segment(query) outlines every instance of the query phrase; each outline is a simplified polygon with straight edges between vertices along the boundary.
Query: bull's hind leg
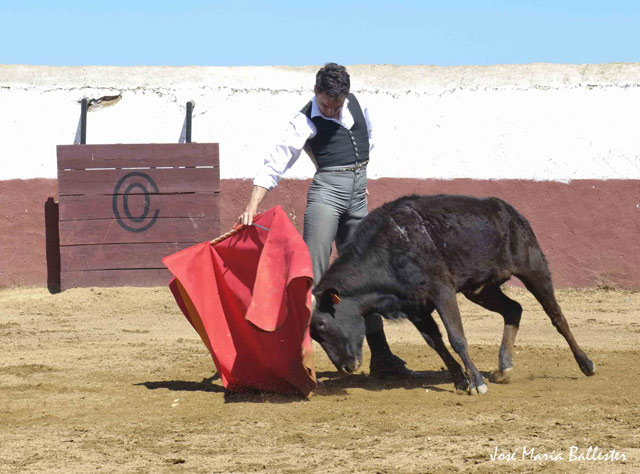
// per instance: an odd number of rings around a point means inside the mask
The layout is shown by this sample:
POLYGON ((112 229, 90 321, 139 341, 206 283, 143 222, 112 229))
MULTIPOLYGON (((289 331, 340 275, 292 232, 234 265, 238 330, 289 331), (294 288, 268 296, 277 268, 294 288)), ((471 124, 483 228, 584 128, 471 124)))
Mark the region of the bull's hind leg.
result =
POLYGON ((446 347, 443 341, 442 336, 436 323, 431 315, 432 309, 422 314, 409 314, 409 320, 413 323, 429 346, 435 350, 441 358, 447 367, 453 379, 456 389, 461 390, 467 390, 469 383, 463 370, 460 365, 453 357, 446 347))
POLYGON ((482 376, 472 361, 468 353, 468 345, 465 337, 459 310, 457 303, 454 289, 449 287, 441 287, 439 292, 434 298, 435 306, 446 328, 449 340, 452 347, 462 360, 469 377, 469 389, 471 394, 482 394, 487 392, 487 386, 482 376))
POLYGON ((502 342, 499 353, 498 370, 493 372, 490 377, 490 381, 496 383, 506 383, 509 379, 509 372, 513 367, 513 347, 521 318, 522 308, 520 304, 506 296, 497 285, 487 285, 479 293, 469 292, 464 292, 464 295, 471 301, 491 311, 496 312, 502 315, 504 320, 504 326, 502 342))
POLYGON ((577 343, 570 329, 567 321, 555 297, 550 276, 548 271, 541 271, 530 274, 515 274, 539 302, 557 330, 565 339, 569 345, 574 356, 580 368, 585 375, 590 376, 595 373, 595 365, 577 343))

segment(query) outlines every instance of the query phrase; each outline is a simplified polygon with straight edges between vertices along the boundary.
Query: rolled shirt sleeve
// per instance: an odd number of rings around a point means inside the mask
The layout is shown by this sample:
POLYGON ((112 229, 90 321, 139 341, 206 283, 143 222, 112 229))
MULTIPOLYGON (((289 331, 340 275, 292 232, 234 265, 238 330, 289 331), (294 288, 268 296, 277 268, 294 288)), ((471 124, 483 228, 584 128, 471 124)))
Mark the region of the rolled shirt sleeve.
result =
MULTIPOLYGON (((293 165, 299 157, 307 141, 315 136, 317 132, 315 124, 305 115, 298 111, 288 123, 276 144, 267 155, 262 166, 254 178, 253 184, 269 190, 275 188, 282 177, 293 165)), ((373 123, 370 110, 364 101, 358 100, 364 116, 368 131, 370 153, 373 149, 373 123)), ((344 122, 337 122, 348 128, 353 125, 353 119, 350 114, 344 122)), ((315 111, 315 97, 312 102, 315 111)))
POLYGON ((286 127, 277 143, 267 155, 261 168, 258 172, 254 180, 253 184, 270 190, 276 187, 280 179, 293 165, 299 157, 308 139, 312 138, 316 133, 315 125, 302 113, 297 113, 289 122, 286 127))

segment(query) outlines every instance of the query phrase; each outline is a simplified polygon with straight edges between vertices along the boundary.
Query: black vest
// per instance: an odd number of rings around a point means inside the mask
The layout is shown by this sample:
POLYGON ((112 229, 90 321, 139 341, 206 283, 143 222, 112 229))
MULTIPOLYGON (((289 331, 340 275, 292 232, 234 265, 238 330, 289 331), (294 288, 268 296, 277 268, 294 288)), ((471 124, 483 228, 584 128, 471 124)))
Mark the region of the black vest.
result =
POLYGON ((369 159, 369 142, 367 125, 361 107, 353 94, 348 94, 348 109, 354 120, 352 128, 348 129, 331 120, 327 120, 319 116, 311 117, 312 104, 311 100, 301 111, 316 125, 317 134, 306 142, 305 147, 309 147, 315 158, 319 169, 331 166, 343 166, 352 165, 369 159))

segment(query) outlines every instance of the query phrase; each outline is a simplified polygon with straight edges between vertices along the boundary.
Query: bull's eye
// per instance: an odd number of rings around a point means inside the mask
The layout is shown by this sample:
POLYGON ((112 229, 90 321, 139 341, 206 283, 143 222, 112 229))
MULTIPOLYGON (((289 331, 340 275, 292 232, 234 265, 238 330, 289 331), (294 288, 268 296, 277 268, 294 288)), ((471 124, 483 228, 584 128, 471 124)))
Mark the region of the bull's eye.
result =
POLYGON ((318 330, 323 331, 326 329, 326 325, 324 321, 320 321, 316 326, 318 330))

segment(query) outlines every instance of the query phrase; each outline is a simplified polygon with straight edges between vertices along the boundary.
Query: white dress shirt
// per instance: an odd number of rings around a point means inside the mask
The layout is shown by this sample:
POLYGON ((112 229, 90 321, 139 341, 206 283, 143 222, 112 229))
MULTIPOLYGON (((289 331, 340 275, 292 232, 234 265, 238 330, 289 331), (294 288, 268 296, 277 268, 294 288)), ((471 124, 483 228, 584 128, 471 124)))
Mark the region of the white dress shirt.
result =
MULTIPOLYGON (((306 142, 317 134, 317 130, 313 122, 305 114, 298 112, 293 116, 276 145, 266 157, 263 165, 256 175, 253 184, 269 190, 276 187, 279 180, 296 161, 305 147, 306 142)), ((348 109, 348 97, 344 102, 338 119, 332 119, 324 116, 320 111, 314 94, 312 99, 311 118, 319 116, 327 120, 331 120, 348 129, 352 127, 355 120, 348 109)), ((372 135, 373 129, 370 114, 366 105, 358 98, 367 126, 370 150, 373 148, 372 135)), ((307 152, 317 167, 317 161, 307 146, 307 152)))

